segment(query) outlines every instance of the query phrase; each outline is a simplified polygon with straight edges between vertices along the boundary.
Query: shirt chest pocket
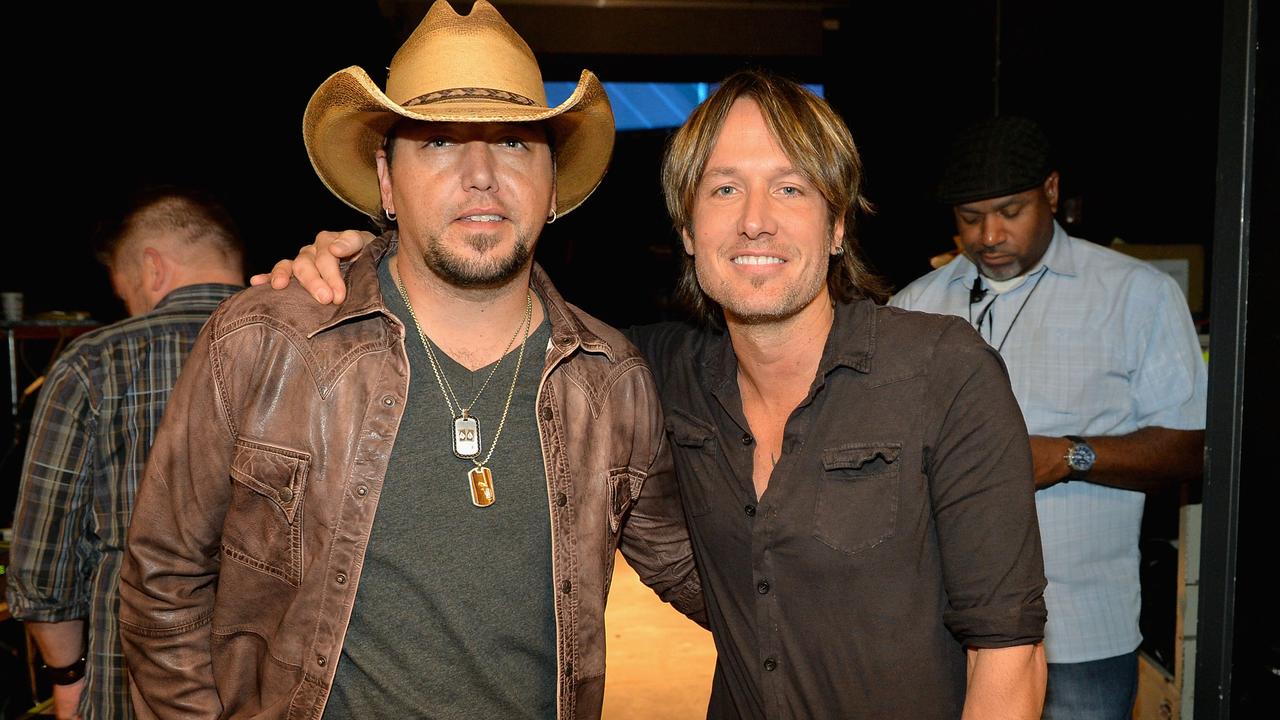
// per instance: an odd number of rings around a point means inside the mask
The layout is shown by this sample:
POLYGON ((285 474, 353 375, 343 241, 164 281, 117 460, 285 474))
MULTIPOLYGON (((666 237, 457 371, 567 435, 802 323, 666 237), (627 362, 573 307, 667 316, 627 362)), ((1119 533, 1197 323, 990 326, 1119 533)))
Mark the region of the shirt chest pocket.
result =
POLYGON ((1022 406, 1032 432, 1059 432, 1061 428, 1077 432, 1093 418, 1089 416, 1100 408, 1112 408, 1121 413, 1127 411, 1132 393, 1123 347, 1112 338, 1092 327, 1076 327, 1047 323, 1033 329, 1031 342, 1016 348, 1006 348, 1015 394, 1022 406))
POLYGON ((706 485, 718 473, 715 451, 715 431, 710 425, 677 408, 671 408, 666 419, 666 427, 670 441, 683 503, 687 512, 694 517, 706 515, 710 510, 706 485))
POLYGON ((223 531, 222 551, 225 557, 276 577, 297 588, 301 584, 303 496, 306 486, 311 456, 302 452, 241 440, 235 445, 230 468, 232 491, 223 531))
POLYGON ((827 449, 822 452, 822 473, 818 481, 814 512, 814 537, 824 545, 848 554, 855 554, 875 547, 893 536, 896 528, 900 489, 899 474, 901 443, 857 443, 827 449))

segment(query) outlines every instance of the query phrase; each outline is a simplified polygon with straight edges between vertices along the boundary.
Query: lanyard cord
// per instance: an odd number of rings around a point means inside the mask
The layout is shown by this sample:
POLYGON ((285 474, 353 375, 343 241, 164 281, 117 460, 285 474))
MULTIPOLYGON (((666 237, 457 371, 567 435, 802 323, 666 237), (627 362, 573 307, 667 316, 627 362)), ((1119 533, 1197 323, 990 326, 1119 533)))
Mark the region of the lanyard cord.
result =
MULTIPOLYGON (((1042 268, 1035 282, 1016 312, 1005 334, 997 347, 997 353, 1001 353, 1004 345, 1030 299, 1047 273, 1047 268, 1042 268)), ((992 299, 979 314, 975 324, 972 315, 972 305, 969 309, 969 321, 981 334, 981 326, 984 320, 990 320, 989 327, 990 341, 994 339, 994 318, 990 311, 1000 295, 994 295, 992 299)))

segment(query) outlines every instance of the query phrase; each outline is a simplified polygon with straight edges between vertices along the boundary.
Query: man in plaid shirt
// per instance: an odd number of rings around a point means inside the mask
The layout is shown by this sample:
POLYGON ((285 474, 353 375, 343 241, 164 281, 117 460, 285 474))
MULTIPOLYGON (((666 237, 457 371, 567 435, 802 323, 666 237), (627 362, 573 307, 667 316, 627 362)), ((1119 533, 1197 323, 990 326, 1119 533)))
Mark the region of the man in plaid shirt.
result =
POLYGON ((141 195, 120 223, 102 236, 101 260, 108 266, 115 291, 132 317, 79 337, 54 363, 37 403, 16 509, 7 596, 14 616, 25 621, 43 656, 42 674, 53 684, 57 718, 133 718, 117 626, 119 570, 137 484, 172 387, 204 321, 221 301, 241 289, 243 249, 230 216, 214 201, 197 192, 163 187, 141 195))

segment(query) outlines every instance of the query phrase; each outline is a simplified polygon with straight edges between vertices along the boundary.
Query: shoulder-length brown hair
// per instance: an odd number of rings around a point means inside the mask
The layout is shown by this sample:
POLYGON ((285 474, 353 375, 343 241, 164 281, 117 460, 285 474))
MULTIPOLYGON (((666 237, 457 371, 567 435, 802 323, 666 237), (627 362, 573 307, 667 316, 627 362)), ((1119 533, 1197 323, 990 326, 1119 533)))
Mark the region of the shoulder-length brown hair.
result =
MULTIPOLYGON (((696 191, 717 138, 733 103, 744 96, 756 102, 771 132, 795 168, 811 181, 827 202, 829 229, 841 218, 844 222, 843 254, 830 257, 827 276, 828 288, 833 298, 844 301, 866 298, 882 304, 889 298, 888 284, 872 271, 860 255, 855 223, 859 214, 871 212, 871 206, 862 193, 862 164, 848 127, 825 101, 797 83, 762 70, 744 70, 731 75, 696 109, 668 143, 662 166, 662 180, 666 204, 677 234, 693 233, 692 220, 696 191)), ((682 269, 677 292, 701 320, 722 323, 721 308, 698 287, 693 257, 681 251, 682 269)))

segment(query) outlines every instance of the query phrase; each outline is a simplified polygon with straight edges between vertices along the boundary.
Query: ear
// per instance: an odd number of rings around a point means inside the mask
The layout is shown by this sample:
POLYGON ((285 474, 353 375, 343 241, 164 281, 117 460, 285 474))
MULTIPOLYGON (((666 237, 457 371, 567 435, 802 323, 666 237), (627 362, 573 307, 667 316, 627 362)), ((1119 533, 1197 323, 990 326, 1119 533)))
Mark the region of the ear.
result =
POLYGON ((144 288, 151 292, 156 292, 162 289, 165 283, 167 274, 169 269, 165 258, 159 251, 152 247, 145 247, 141 254, 141 277, 144 288))
POLYGON ((552 180, 549 206, 546 217, 552 218, 556 216, 558 204, 555 163, 553 158, 552 167, 552 180))
POLYGON ((387 160, 387 155, 385 149, 380 147, 375 154, 375 158, 381 201, 384 212, 396 214, 392 192, 392 183, 390 173, 390 165, 387 160))
POLYGON ((687 226, 680 231, 683 244, 686 254, 690 256, 695 256, 693 238, 687 226))
POLYGON ((1045 180, 1042 188, 1053 213, 1057 212, 1059 197, 1059 172, 1053 171, 1045 180))
POLYGON ((840 216, 834 224, 832 235, 832 244, 831 255, 838 255, 843 251, 844 245, 843 245, 845 234, 845 224, 844 217, 840 216))

